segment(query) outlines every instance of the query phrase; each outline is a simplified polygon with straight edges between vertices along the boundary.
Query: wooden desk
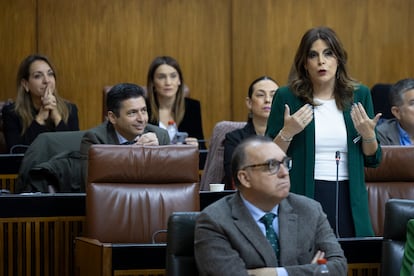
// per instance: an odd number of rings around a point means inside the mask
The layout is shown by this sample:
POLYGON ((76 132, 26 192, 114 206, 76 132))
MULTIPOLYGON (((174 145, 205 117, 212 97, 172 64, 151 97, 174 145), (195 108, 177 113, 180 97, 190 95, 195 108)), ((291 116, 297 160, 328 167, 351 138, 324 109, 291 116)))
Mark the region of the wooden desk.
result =
MULTIPOLYGON (((48 194, 16 195, 0 195, 0 236, 2 240, 0 244, 0 275, 61 275, 65 276, 79 275, 75 268, 75 256, 74 241, 76 237, 82 237, 85 223, 85 194, 48 194)), ((100 260, 94 260, 91 255, 83 256, 76 256, 79 261, 90 262, 100 262, 107 273, 89 274, 93 275, 165 275, 166 244, 114 244, 92 243, 86 242, 80 238, 76 242, 81 242, 83 246, 88 246, 91 251, 102 253, 100 260), (111 263, 105 263, 105 254, 111 254, 111 263), (147 269, 148 274, 142 274, 147 269)), ((380 275, 381 246, 382 238, 356 238, 338 239, 349 262, 348 275, 369 275, 373 276, 380 275)), ((224 192, 200 192, 200 202, 202 208, 220 198, 235 191, 226 191, 224 192)))
POLYGON ((73 239, 83 233, 85 217, 85 194, 60 194, 6 195, 2 194, 0 198, 0 235, 1 239, 0 246, 0 275, 14 275, 58 275, 69 276, 74 275, 73 266, 74 260, 73 239))

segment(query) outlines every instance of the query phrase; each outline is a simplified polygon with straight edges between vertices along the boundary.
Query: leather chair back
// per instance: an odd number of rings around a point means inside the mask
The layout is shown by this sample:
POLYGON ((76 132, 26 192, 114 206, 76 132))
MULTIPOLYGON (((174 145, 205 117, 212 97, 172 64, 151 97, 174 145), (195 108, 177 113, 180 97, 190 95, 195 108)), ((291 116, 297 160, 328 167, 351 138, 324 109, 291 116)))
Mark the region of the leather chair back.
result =
POLYGON ((166 238, 161 235, 159 240, 154 238, 158 232, 166 230, 168 218, 173 211, 199 211, 199 196, 198 153, 197 147, 189 145, 146 146, 92 145, 89 151, 88 170, 86 193, 86 218, 87 236, 103 242, 116 243, 144 243, 165 242, 166 238))
POLYGON ((400 271, 404 252, 404 246, 406 241, 407 225, 408 221, 414 217, 414 200, 395 199, 391 199, 386 203, 385 212, 384 235, 382 245, 382 254, 381 269, 382 275, 400 275, 400 271))
MULTIPOLYGON (((209 183, 223 183, 225 173, 224 170, 224 147, 223 143, 225 138, 225 134, 236 129, 243 128, 246 124, 246 122, 226 121, 221 121, 216 124, 213 130, 212 136, 210 140, 209 146, 209 150, 207 156, 203 173, 201 179, 200 184, 201 190, 209 190, 209 183)), ((226 189, 233 189, 230 187, 226 187, 226 189)))
POLYGON ((414 171, 413 167, 414 161, 414 146, 382 146, 382 160, 380 164, 377 168, 365 168, 365 180, 368 193, 368 197, 371 219, 376 237, 377 236, 382 236, 384 223, 385 205, 388 200, 392 198, 410 199, 414 199, 414 171))
POLYGON ((194 235, 196 219, 200 212, 175 212, 169 217, 168 224, 167 260, 166 268, 167 268, 167 276, 177 276, 188 275, 197 276, 198 273, 194 256, 194 235))

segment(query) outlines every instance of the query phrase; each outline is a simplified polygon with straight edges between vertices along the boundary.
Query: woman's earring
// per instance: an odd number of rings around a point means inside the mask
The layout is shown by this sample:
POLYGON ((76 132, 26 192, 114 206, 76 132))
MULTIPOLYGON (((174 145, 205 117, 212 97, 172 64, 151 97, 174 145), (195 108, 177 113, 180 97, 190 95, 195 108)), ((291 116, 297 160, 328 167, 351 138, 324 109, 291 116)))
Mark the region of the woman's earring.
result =
POLYGON ((251 110, 250 110, 248 114, 248 118, 251 119, 253 118, 253 114, 251 110))

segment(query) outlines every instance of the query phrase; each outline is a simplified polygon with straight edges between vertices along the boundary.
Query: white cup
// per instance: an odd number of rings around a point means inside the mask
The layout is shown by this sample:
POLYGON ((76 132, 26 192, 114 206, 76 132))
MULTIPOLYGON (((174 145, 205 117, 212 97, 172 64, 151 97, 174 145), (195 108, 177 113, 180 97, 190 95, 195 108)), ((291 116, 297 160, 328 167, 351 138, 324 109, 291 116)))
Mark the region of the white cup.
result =
POLYGON ((212 183, 214 184, 209 184, 210 188, 211 193, 212 192, 216 192, 223 191, 225 186, 225 184, 217 183, 212 183))

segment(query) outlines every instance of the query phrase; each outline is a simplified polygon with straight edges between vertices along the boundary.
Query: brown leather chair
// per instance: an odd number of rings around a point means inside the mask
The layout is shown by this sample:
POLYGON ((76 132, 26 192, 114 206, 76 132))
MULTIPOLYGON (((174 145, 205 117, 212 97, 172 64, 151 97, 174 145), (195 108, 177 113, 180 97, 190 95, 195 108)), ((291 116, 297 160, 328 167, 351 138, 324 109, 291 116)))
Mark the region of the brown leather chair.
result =
MULTIPOLYGON (((247 122, 225 121, 221 121, 216 124, 213 130, 209 145, 209 148, 205 164, 200 183, 201 190, 209 190, 209 183, 223 183, 224 175, 225 175, 224 168, 224 147, 223 143, 225 138, 225 134, 236 129, 243 128, 247 122)), ((230 187, 226 187, 226 189, 231 189, 230 187)))
POLYGON ((385 213, 385 205, 388 200, 393 198, 402 199, 414 199, 414 171, 413 167, 414 161, 414 146, 382 146, 382 150, 383 154, 381 164, 376 168, 365 168, 365 178, 368 194, 368 198, 372 225, 376 236, 383 236, 383 229, 385 213))
MULTIPOLYGON (((94 145, 89 149, 88 172, 86 194, 86 238, 76 238, 76 271, 79 271, 78 275, 86 275, 90 273, 103 273, 103 271, 114 271, 113 263, 103 258, 113 259, 115 253, 109 250, 115 246, 119 249, 119 244, 129 245, 134 244, 166 243, 166 233, 168 219, 172 212, 199 211, 199 196, 198 153, 197 147, 189 145, 143 146, 94 145), (83 260, 82 256, 93 254, 94 251, 97 255, 93 255, 92 261, 83 260)), ((128 269, 138 269, 138 267, 128 267, 128 269)), ((140 259, 139 255, 134 259, 140 259)))

